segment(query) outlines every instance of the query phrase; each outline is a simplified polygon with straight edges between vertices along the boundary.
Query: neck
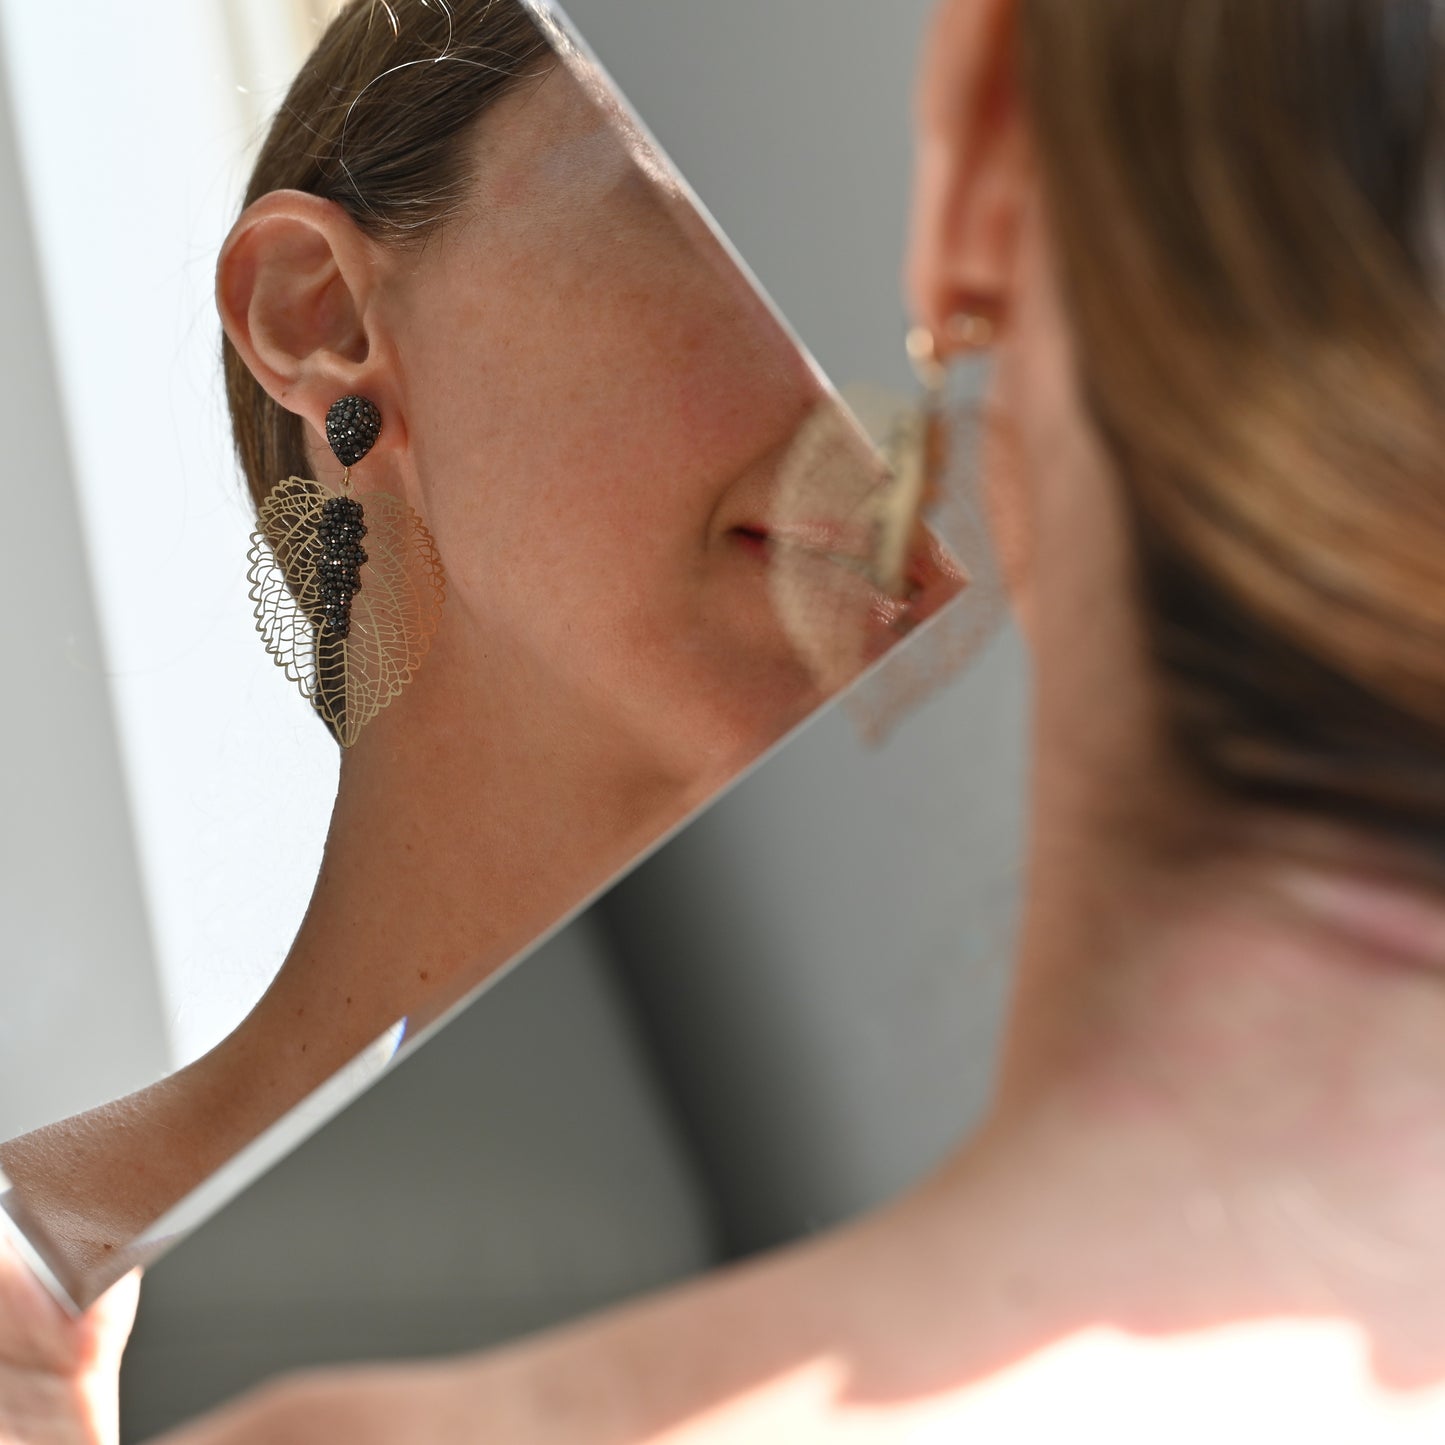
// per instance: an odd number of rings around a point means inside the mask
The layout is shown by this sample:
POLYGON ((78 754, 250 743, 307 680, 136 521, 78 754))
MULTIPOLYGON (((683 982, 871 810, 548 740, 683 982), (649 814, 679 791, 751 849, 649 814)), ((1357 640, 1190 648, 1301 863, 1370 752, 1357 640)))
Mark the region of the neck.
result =
POLYGON ((300 934, 266 997, 223 1049, 254 1078, 259 1050, 285 1093, 300 1097, 400 1020, 420 1028, 481 983, 572 908, 579 905, 696 804, 696 783, 663 772, 635 742, 598 723, 582 725, 573 700, 547 695, 546 680, 508 672, 493 649, 476 658, 434 657, 397 704, 379 716, 343 761, 340 789, 317 885, 300 934), (453 688, 453 679, 485 680, 486 687, 453 688))
POLYGON ((1363 1323, 1401 1375, 1437 1369, 1445 1347, 1445 1016, 1445 886, 1414 858, 1344 829, 1281 817, 1237 818, 1155 774, 1144 832, 1100 827, 1106 805, 1119 820, 1123 771, 1106 797, 1076 778, 1072 790, 1039 788, 1048 810, 1037 818, 1016 1007, 992 1134, 1018 1129, 1097 1172, 1116 1171, 1101 1217, 1180 1221, 1147 1310, 1193 1289, 1217 1311, 1216 1286, 1229 1279, 1235 1307, 1343 1315, 1363 1323), (1197 839, 1207 818, 1208 846, 1181 847, 1185 819, 1197 839), (1178 801, 1175 818, 1157 804, 1166 796, 1178 801))

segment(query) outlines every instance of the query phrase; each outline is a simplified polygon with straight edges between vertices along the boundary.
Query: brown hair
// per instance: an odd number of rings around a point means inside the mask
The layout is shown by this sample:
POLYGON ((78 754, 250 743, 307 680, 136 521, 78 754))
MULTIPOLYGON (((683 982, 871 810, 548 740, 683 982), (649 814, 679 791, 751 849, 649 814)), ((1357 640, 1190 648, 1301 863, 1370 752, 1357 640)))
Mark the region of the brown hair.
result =
POLYGON ((1427 0, 1021 0, 1022 62, 1088 404, 1116 464, 1132 516, 1151 654, 1178 750, 1203 775, 1239 799, 1326 811, 1445 848, 1445 322, 1440 299, 1442 176, 1437 151, 1442 93, 1436 7, 1427 0))
MULTIPOLYGON (((469 132, 485 110, 527 76, 545 71, 551 51, 528 10, 515 0, 354 0, 332 23, 292 85, 269 130, 245 196, 246 206, 274 190, 295 189, 336 202, 369 235, 399 246, 418 245, 456 215, 471 190, 465 151, 469 132)), ((228 340, 224 342, 223 361, 235 446, 253 498, 258 506, 278 480, 307 473, 303 423, 266 394, 228 340)))

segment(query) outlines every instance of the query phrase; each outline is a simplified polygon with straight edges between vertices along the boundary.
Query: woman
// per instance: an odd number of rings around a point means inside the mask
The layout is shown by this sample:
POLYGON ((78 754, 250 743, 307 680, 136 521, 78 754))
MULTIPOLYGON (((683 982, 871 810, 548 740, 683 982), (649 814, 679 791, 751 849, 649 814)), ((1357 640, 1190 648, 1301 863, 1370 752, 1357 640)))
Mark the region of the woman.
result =
POLYGON ((154 1089, 0 1147, 0 1162, 64 1251, 78 1287, 192 1188, 399 1020, 420 1029, 616 873, 957 590, 956 574, 916 538, 913 598, 879 612, 868 588, 840 612, 818 573, 846 574, 805 529, 878 483, 877 467, 800 352, 582 58, 554 51, 518 0, 403 6, 388 24, 369 2, 348 7, 309 60, 272 127, 217 273, 229 397, 240 458, 258 509, 288 475, 340 484, 342 468, 323 438, 336 399, 363 395, 381 412, 379 442, 354 468, 357 493, 381 491, 410 503, 434 536, 448 576, 439 632, 418 674, 348 750, 319 883, 300 934, 274 983, 251 1015, 210 1055, 154 1089), (795 623, 825 590, 830 626, 802 637, 795 623), (779 557, 789 559, 786 609, 776 586, 779 557))
POLYGON ((1031 868, 1010 1043, 989 1123, 941 1172, 900 1203, 831 1237, 501 1354, 420 1368, 323 1374, 276 1386, 174 1437, 176 1445, 291 1439, 550 1442, 980 1440, 1438 1440, 1445 1431, 1445 686, 1445 499, 1437 210, 1441 39, 1424 0, 945 0, 928 48, 911 292, 915 312, 940 335, 994 336, 999 370, 989 412, 996 521, 1037 665, 1031 868))

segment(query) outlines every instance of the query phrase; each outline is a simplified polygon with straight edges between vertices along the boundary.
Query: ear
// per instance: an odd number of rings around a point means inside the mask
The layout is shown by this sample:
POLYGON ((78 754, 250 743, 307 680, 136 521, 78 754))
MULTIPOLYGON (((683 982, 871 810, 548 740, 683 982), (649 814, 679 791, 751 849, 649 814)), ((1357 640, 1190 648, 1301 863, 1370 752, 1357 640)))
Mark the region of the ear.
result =
POLYGON ((272 398, 311 425, 314 444, 324 453, 324 420, 331 405, 342 396, 361 394, 375 402, 388 423, 382 438, 397 441, 398 389, 388 347, 377 326, 375 301, 384 271, 384 253, 337 204, 297 191, 282 191, 267 194, 244 211, 222 249, 217 272, 217 301, 224 330, 249 369, 272 398))
POLYGON ((928 33, 919 94, 914 214, 904 283, 913 316, 940 337, 947 337, 949 320, 962 311, 981 312, 1000 325, 1006 320, 1015 249, 1032 176, 1017 70, 1016 23, 1017 0, 944 0, 928 33))

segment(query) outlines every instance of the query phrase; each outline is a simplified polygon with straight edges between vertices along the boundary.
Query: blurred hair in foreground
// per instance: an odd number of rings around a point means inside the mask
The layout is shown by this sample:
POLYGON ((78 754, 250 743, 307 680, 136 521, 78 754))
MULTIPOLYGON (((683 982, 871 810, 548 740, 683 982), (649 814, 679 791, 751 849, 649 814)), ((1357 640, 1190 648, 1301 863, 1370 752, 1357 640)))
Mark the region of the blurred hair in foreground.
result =
POLYGON ((1145 623, 1172 742, 1196 772, 1241 801, 1295 807, 1370 825, 1445 854, 1445 320, 1440 303, 1445 187, 1439 152, 1442 87, 1439 7, 1421 0, 1023 0, 1019 43, 1087 401, 1117 469, 1131 515, 1145 623))

